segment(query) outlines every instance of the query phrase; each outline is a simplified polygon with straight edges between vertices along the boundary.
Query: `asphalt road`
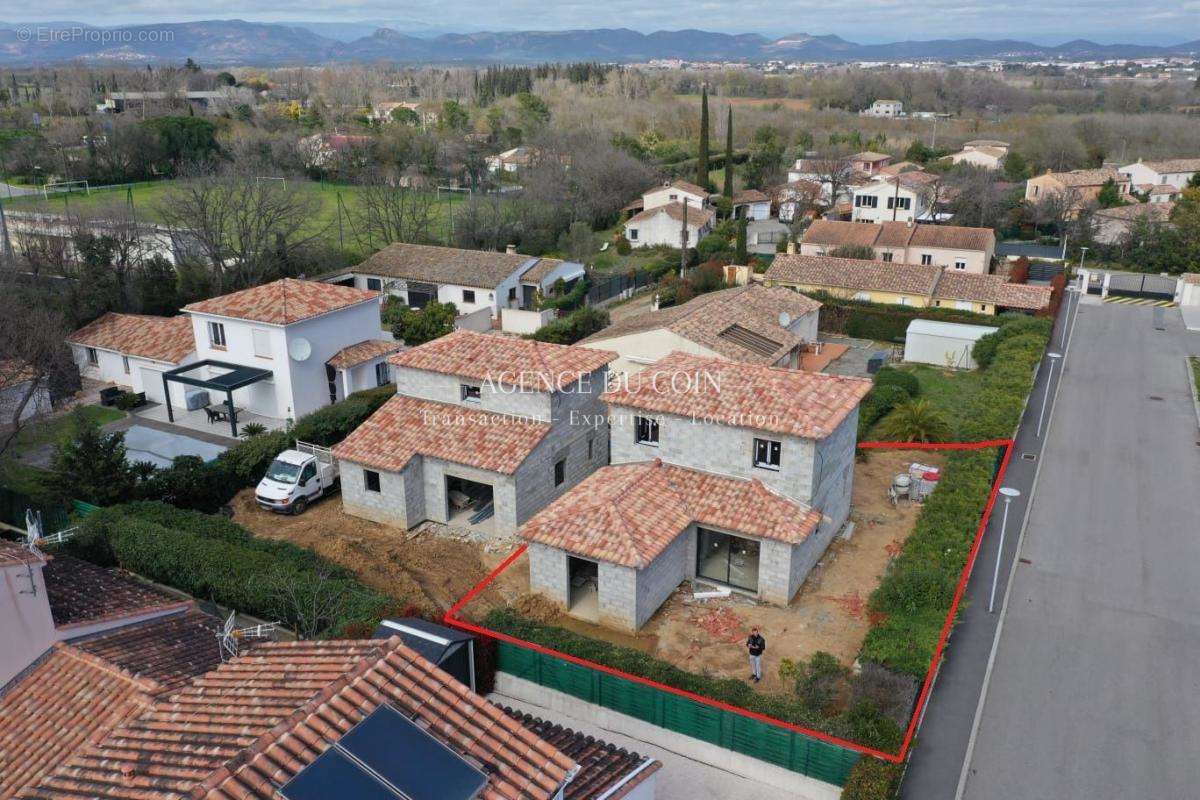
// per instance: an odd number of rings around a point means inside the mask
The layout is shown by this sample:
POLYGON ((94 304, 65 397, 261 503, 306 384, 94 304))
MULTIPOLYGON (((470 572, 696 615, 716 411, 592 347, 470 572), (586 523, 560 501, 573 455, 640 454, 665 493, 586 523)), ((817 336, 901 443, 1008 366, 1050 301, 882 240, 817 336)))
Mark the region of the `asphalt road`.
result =
MULTIPOLYGON (((1016 437, 1016 443, 1004 484, 1021 492, 1020 496, 1010 501, 1004 551, 1000 553, 999 542, 1004 521, 1004 502, 998 499, 967 586, 960 617, 947 644, 943 665, 927 704, 923 721, 916 737, 900 796, 905 800, 947 800, 954 797, 961 774, 995 636, 1019 534, 1031 496, 1042 448, 1056 404, 1055 392, 1063 373, 1061 362, 1051 370, 1049 357, 1043 359, 1016 437), (998 577, 993 613, 988 610, 994 575, 998 577), (1037 427, 1044 403, 1046 408, 1041 437, 1037 427), (1001 555, 998 576, 996 570, 997 554, 1001 555)), ((1067 361, 1075 361, 1067 345, 1070 323, 1083 308, 1072 293, 1068 305, 1059 316, 1048 352, 1068 352, 1067 361)))
MULTIPOLYGON (((1200 440, 1182 356, 1200 354, 1200 335, 1186 333, 1177 310, 1165 312, 1166 331, 1155 330, 1151 308, 1086 304, 1080 308, 1026 530, 963 786, 966 800, 1112 800, 1197 797, 1200 789, 1200 552, 1200 440)), ((943 783, 926 795, 906 790, 905 797, 950 798, 943 783)), ((942 770, 955 768, 953 753, 946 752, 942 770)), ((913 774, 920 776, 922 752, 917 750, 913 774)), ((922 736, 937 737, 928 717, 922 736)))

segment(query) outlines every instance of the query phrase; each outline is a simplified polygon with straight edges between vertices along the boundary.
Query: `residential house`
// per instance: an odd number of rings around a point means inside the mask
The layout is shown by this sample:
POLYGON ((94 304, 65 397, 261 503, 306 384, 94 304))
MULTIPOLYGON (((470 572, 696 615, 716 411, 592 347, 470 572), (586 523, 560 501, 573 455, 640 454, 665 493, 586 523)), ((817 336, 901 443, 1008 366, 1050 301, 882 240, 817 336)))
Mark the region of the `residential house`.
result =
MULTIPOLYGON (((869 184, 875 175, 884 175, 889 167, 890 157, 882 156, 886 160, 871 172, 851 166, 851 161, 861 156, 869 159, 880 154, 862 153, 844 160, 837 158, 824 159, 807 157, 798 159, 788 173, 788 188, 799 200, 813 202, 818 205, 828 207, 851 202, 853 188, 869 184), (835 198, 831 172, 840 178, 835 198), (810 183, 820 187, 820 191, 814 191, 810 183)), ((869 162, 860 160, 853 163, 860 166, 869 162)), ((782 207, 779 219, 784 220, 782 207)))
POLYGON ((380 293, 298 279, 288 278, 190 304, 181 309, 190 321, 196 359, 162 376, 172 387, 171 406, 192 407, 186 402, 184 386, 207 391, 212 404, 233 400, 234 406, 274 420, 294 420, 357 391, 386 383, 387 369, 380 366, 396 344, 380 328, 380 293))
POLYGON ((894 176, 909 172, 922 171, 922 166, 914 162, 905 160, 899 162, 891 163, 879 170, 879 175, 894 176))
POLYGON ((1135 203, 1104 209, 1098 209, 1093 216, 1094 230, 1093 237, 1099 244, 1114 245, 1123 242, 1139 220, 1155 227, 1168 224, 1175 203, 1152 203, 1135 203))
POLYGON ((134 393, 144 392, 148 400, 158 403, 165 403, 162 373, 195 360, 196 345, 191 321, 185 314, 170 318, 109 312, 70 335, 67 340, 81 377, 118 385, 134 393))
POLYGON ((1131 189, 1131 193, 1135 192, 1140 195, 1145 196, 1147 202, 1153 204, 1160 204, 1173 203, 1183 194, 1180 188, 1170 184, 1136 184, 1131 189))
POLYGON ((486 156, 485 161, 488 171, 494 174, 502 172, 512 174, 530 167, 537 155, 537 149, 526 146, 518 146, 497 154, 486 156))
MULTIPOLYGON (((23 680, 0 697, 0 718, 0 781, 12 786, 0 796, 35 798, 136 796, 148 800, 200 797, 275 800, 286 797, 329 797, 331 788, 344 797, 470 797, 485 800, 653 800, 658 762, 483 699, 394 636, 386 639, 240 643, 235 654, 198 672, 185 653, 174 653, 167 634, 150 632, 142 643, 140 661, 62 647, 50 655, 31 679, 23 680)), ((208 651, 217 653, 217 636, 207 635, 208 651)), ((132 650, 130 642, 112 650, 132 650)))
POLYGON ((989 273, 996 246, 994 230, 987 228, 893 222, 867 224, 823 219, 814 221, 805 232, 799 243, 799 254, 804 255, 828 255, 840 247, 849 246, 871 247, 877 260, 910 264, 935 265, 948 269, 983 274, 989 273))
POLYGON ((802 292, 824 292, 839 298, 920 308, 945 307, 985 314, 996 314, 1005 311, 1035 312, 1048 307, 1052 290, 1047 286, 1009 283, 1001 276, 946 269, 935 265, 903 264, 880 261, 809 255, 785 254, 776 257, 764 277, 768 285, 786 286, 802 292))
POLYGON ((896 118, 904 116, 903 104, 900 100, 884 99, 879 99, 874 101, 869 108, 860 111, 860 115, 873 117, 886 118, 896 118))
POLYGON ((354 267, 331 274, 322 279, 326 282, 386 293, 398 298, 412 308, 422 308, 432 300, 444 303, 453 303, 461 316, 468 316, 486 309, 490 318, 498 319, 502 309, 533 309, 539 292, 545 295, 561 280, 568 287, 586 274, 583 265, 576 262, 518 254, 514 246, 509 246, 504 253, 398 242, 390 245, 354 267))
POLYGON ((1131 183, 1129 177, 1109 168, 1102 168, 1060 172, 1048 172, 1026 180, 1025 201, 1033 203, 1040 202, 1050 196, 1066 194, 1066 201, 1069 212, 1074 214, 1090 203, 1095 202, 1103 186, 1111 179, 1116 184, 1119 195, 1124 198, 1129 194, 1131 183))
POLYGON ((439 118, 438 112, 427 108, 420 103, 409 101, 388 101, 375 104, 369 117, 372 121, 382 124, 391 124, 397 120, 393 112, 399 109, 410 111, 416 115, 418 122, 422 125, 436 124, 439 118))
POLYGON ((686 247, 693 247, 712 230, 715 220, 715 212, 709 208, 694 207, 689 200, 686 205, 683 201, 650 207, 627 220, 624 225, 624 236, 634 248, 659 246, 660 245, 678 248, 684 245, 683 232, 686 228, 686 247))
POLYGON ((891 163, 892 156, 872 151, 863 151, 849 157, 849 161, 854 169, 869 176, 878 174, 891 163))
POLYGON ((1175 159, 1144 161, 1140 158, 1136 163, 1118 168, 1119 172, 1134 185, 1141 185, 1145 184, 1174 187, 1179 190, 1185 187, 1195 174, 1200 171, 1200 158, 1181 158, 1175 159))
POLYGON ((807 346, 817 341, 819 303, 783 287, 768 287, 754 281, 746 285, 702 294, 682 304, 663 309, 652 309, 623 319, 581 341, 579 345, 615 352, 620 356, 609 368, 614 373, 635 373, 674 352, 684 352, 709 357, 755 364, 796 367, 807 346))
POLYGON ((771 215, 771 196, 757 189, 744 189, 734 194, 732 201, 732 213, 735 218, 744 218, 748 220, 760 221, 769 219, 771 215))
POLYGON ((724 586, 766 602, 788 604, 849 515, 859 402, 871 387, 870 381, 674 353, 605 394, 610 409, 612 461, 523 525, 519 534, 529 543, 530 587, 579 616, 628 631, 638 630, 685 579, 724 586))
POLYGON ((646 210, 679 203, 685 203, 694 209, 701 210, 708 209, 710 205, 710 194, 706 189, 683 179, 677 179, 671 182, 646 190, 642 196, 642 209, 646 210))
POLYGON ((26 362, 14 359, 0 359, 0 430, 13 423, 17 423, 49 413, 52 409, 52 404, 47 375, 41 375, 26 362))
POLYGON ((938 177, 922 171, 912 171, 893 176, 882 176, 872 182, 852 188, 852 221, 857 222, 891 222, 933 221, 936 216, 935 202, 938 177))
POLYGON ((426 520, 462 526, 476 525, 498 535, 510 535, 530 516, 606 462, 606 429, 600 397, 614 353, 582 347, 549 344, 498 334, 459 331, 390 357, 398 393, 332 451, 340 463, 343 505, 348 514, 409 528, 426 520))
POLYGON ((364 152, 372 142, 372 137, 364 135, 353 135, 333 132, 335 133, 317 133, 300 139, 297 143, 297 147, 305 161, 305 166, 309 168, 325 168, 333 165, 338 158, 351 155, 357 152, 364 152))
POLYGON ((961 150, 946 157, 954 164, 967 164, 987 170, 998 170, 1002 168, 1010 148, 1008 143, 995 140, 974 140, 964 144, 961 150))
POLYGON ((805 214, 812 215, 820 205, 824 205, 829 193, 828 189, 819 180, 797 179, 774 189, 773 192, 778 218, 781 222, 789 223, 795 221, 805 214))

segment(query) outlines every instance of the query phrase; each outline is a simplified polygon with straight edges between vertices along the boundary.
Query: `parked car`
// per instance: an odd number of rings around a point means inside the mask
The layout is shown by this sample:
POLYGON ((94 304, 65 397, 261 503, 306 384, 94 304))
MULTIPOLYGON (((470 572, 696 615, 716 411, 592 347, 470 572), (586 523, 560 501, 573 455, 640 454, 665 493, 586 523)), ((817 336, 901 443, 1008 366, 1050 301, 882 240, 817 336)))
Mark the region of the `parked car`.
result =
POLYGON ((265 475, 256 487, 255 494, 258 506, 278 513, 302 514, 308 504, 336 488, 339 479, 338 468, 329 448, 298 441, 294 448, 283 451, 272 461, 265 475))

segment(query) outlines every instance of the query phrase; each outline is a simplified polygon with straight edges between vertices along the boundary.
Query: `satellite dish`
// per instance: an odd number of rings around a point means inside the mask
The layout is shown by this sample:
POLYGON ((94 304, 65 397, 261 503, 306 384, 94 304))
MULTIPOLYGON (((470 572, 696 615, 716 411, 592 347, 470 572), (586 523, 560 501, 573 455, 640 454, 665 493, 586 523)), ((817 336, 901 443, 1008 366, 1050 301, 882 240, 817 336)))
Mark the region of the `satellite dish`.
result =
POLYGON ((780 313, 778 320, 780 327, 787 328, 790 324, 792 320, 788 312, 785 311, 780 313))
POLYGON ((307 339, 300 337, 290 341, 288 347, 289 354, 292 360, 299 362, 305 361, 311 356, 312 350, 312 345, 307 339))

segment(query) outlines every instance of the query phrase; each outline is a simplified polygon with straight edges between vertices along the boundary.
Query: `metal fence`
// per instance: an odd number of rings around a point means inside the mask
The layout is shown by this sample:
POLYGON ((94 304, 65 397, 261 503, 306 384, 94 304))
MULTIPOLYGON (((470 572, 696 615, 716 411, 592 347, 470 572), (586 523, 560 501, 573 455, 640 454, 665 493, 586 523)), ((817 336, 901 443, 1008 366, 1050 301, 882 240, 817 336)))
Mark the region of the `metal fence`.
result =
POLYGON ((833 785, 843 786, 852 767, 860 757, 859 753, 806 735, 652 687, 505 642, 499 642, 498 667, 501 671, 672 731, 704 741, 770 763, 833 785))
POLYGON ((586 296, 586 304, 595 305, 617 297, 628 290, 633 291, 655 283, 652 274, 645 270, 635 270, 631 273, 623 273, 615 274, 605 277, 593 276, 591 285, 586 296))

